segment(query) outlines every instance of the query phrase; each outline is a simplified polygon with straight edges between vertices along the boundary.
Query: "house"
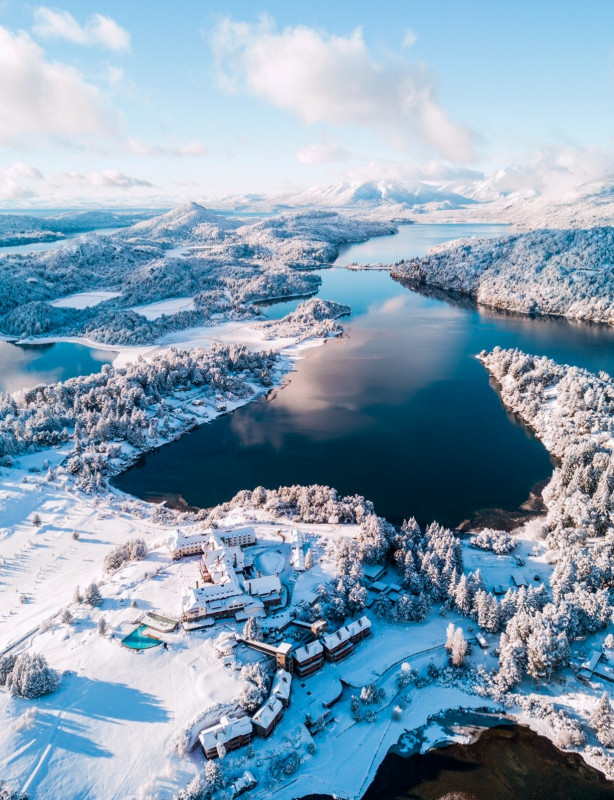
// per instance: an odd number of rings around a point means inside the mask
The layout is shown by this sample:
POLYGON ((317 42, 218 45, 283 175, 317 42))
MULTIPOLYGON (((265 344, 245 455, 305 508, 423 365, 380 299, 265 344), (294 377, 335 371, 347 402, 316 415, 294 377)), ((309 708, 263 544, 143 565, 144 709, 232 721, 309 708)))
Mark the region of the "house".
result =
POLYGON ((270 696, 266 702, 256 711, 252 718, 252 723, 257 734, 264 738, 269 736, 283 715, 283 706, 281 700, 275 696, 270 696))
POLYGON ((602 651, 596 650, 592 650, 589 659, 582 664, 579 672, 578 677, 586 681, 591 679, 603 655, 602 651))
POLYGON ((245 716, 234 718, 223 716, 218 723, 203 730, 198 736, 205 755, 209 759, 213 759, 247 744, 251 741, 253 733, 253 725, 249 717, 245 716))
POLYGON ((349 624, 347 628, 350 634, 350 638, 353 644, 356 644, 368 636, 371 632, 371 622, 368 617, 365 615, 349 624))
POLYGON ((324 651, 322 643, 318 640, 308 644, 295 650, 293 654, 294 671, 300 677, 306 677, 314 673, 322 667, 324 660, 324 651))
POLYGON ((354 645, 352 641, 350 632, 347 627, 343 627, 332 633, 322 637, 322 642, 324 650, 324 655, 326 660, 332 662, 337 662, 342 660, 352 652, 354 645))
POLYGON ((256 535, 253 527, 249 526, 232 530, 220 530, 216 531, 216 535, 220 539, 222 543, 228 547, 244 547, 256 544, 256 535))
POLYGON ((489 645, 486 639, 480 631, 476 632, 476 638, 479 645, 481 649, 488 650, 489 645))
POLYGON ((379 565, 363 565, 363 574, 366 579, 372 582, 379 581, 381 577, 385 574, 386 570, 385 566, 379 565))
POLYGON ((518 588, 524 587, 527 588, 528 584, 522 573, 516 572, 512 572, 512 580, 515 586, 518 588))
POLYGON ((283 669, 278 669, 274 679, 271 691, 271 696, 276 696, 281 702, 284 708, 288 707, 290 702, 290 698, 292 679, 291 673, 283 669))

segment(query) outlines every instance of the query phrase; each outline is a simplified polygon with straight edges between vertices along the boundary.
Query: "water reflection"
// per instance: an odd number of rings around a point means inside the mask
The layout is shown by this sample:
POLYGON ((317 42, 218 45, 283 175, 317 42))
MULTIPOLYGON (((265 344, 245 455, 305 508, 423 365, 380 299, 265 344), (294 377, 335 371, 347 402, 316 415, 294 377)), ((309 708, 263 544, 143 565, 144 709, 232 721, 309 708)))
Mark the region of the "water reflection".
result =
MULTIPOLYGON (((425 296, 411 292, 382 271, 354 271, 337 269, 323 270, 320 297, 350 304, 353 315, 344 321, 346 336, 305 352, 284 387, 147 456, 116 480, 119 487, 144 498, 175 500, 182 496, 190 505, 211 506, 228 499, 239 490, 262 485, 272 488, 289 484, 327 483, 345 494, 361 493, 374 501, 378 512, 397 522, 413 513, 422 523, 436 519, 453 526, 484 508, 517 509, 526 499, 532 486, 550 476, 553 467, 544 448, 525 428, 511 421, 475 354, 495 346, 516 347, 565 362, 614 373, 614 329, 570 323, 563 320, 516 317, 477 309, 472 303, 425 296)), ((415 232, 420 226, 410 226, 405 230, 415 232)))
POLYGON ((18 345, 0 340, 0 391, 12 392, 33 387, 39 384, 48 384, 78 376, 100 372, 103 364, 112 362, 115 353, 94 349, 78 344, 65 342, 34 345, 18 345))

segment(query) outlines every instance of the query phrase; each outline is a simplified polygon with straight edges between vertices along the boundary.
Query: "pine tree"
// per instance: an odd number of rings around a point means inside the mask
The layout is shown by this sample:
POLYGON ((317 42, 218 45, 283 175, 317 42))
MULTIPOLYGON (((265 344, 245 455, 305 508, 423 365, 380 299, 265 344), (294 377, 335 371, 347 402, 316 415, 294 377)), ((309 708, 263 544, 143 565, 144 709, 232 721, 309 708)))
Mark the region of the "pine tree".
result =
POLYGON ((69 608, 65 608, 61 615, 61 623, 68 625, 72 624, 74 618, 69 608))
POLYGON ((598 739, 603 746, 608 747, 614 747, 614 716, 611 705, 605 691, 594 707, 589 716, 589 724, 595 732, 598 739))
POLYGON ((107 625, 106 620, 104 616, 101 616, 98 622, 97 629, 98 634, 104 637, 107 631, 107 625))
POLYGON ((98 586, 94 581, 86 588, 83 599, 86 604, 92 606, 98 606, 102 601, 102 596, 98 586))
POLYGON ((350 704, 350 708, 351 714, 355 721, 360 721, 362 718, 362 712, 360 702, 357 696, 352 695, 350 704))
POLYGON ((305 569, 308 570, 312 569, 314 565, 314 561, 312 549, 310 548, 309 548, 305 556, 305 569))

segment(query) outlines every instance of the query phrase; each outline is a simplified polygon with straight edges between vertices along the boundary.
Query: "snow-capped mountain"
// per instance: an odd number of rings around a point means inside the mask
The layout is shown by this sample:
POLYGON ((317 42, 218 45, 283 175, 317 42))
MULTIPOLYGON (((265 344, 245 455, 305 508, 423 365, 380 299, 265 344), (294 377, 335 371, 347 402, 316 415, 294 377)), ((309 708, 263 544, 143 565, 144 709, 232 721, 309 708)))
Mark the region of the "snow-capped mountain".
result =
POLYGON ((243 195, 217 198, 210 201, 211 205, 218 208, 228 208, 236 211, 267 212, 296 208, 325 208, 349 210, 370 211, 383 207, 402 210, 428 206, 432 208, 460 208, 475 201, 458 193, 430 184, 400 181, 396 182, 382 181, 364 181, 362 182, 345 182, 333 185, 316 187, 296 192, 289 192, 267 196, 258 194, 243 195))

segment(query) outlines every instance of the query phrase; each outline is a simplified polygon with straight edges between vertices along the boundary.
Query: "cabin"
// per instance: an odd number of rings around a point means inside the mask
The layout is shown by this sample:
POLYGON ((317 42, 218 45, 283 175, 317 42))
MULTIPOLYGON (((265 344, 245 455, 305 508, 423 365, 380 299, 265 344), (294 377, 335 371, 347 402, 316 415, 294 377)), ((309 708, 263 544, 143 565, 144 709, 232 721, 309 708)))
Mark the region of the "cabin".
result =
POLYGON ((512 572, 512 580, 514 584, 517 588, 522 588, 520 587, 528 588, 528 584, 522 573, 518 572, 512 572))
POLYGON ((253 716, 252 721, 256 733, 263 738, 267 738, 281 719, 283 715, 283 705, 280 699, 276 696, 271 696, 256 712, 253 716))
POLYGON ((320 669, 324 662, 324 650, 321 641, 315 641, 299 648, 294 651, 293 656, 294 672, 300 677, 307 677, 320 669))
POLYGON ((363 574, 365 578, 369 581, 374 582, 379 581, 386 571, 385 566, 379 565, 363 565, 363 574))
POLYGON ((229 752, 247 744, 251 741, 253 734, 253 727, 251 719, 246 716, 235 718, 223 716, 218 723, 203 730, 198 736, 204 753, 208 760, 223 756, 225 752, 229 752))

